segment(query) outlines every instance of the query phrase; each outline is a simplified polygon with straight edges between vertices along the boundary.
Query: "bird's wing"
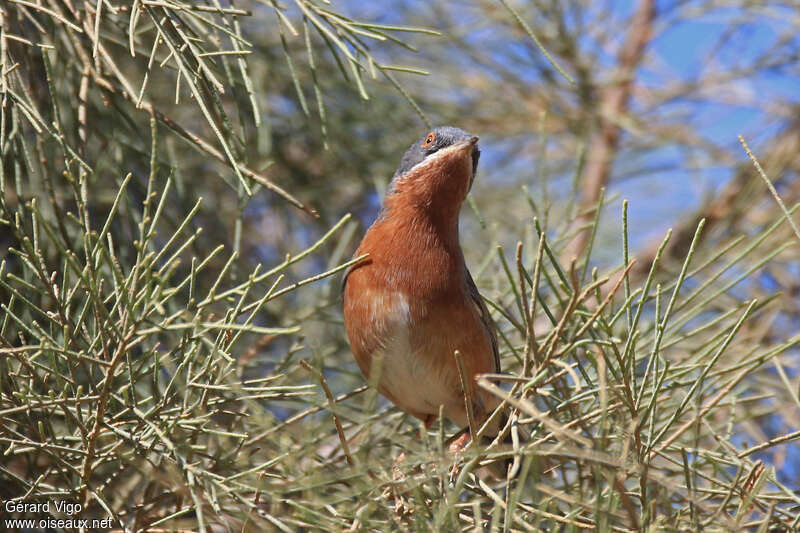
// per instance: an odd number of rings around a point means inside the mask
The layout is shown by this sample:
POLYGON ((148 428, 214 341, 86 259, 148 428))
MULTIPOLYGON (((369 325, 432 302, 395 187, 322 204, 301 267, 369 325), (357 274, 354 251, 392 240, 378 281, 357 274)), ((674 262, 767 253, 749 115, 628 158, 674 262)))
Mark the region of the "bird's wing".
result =
MULTIPOLYGON (((369 263, 370 261, 369 256, 363 260, 349 266, 346 270, 341 283, 340 290, 340 296, 344 295, 345 290, 349 275, 356 269, 369 263)), ((358 257, 358 252, 355 253, 351 259, 358 257)))
POLYGON ((340 290, 340 295, 343 296, 345 291, 347 281, 350 274, 352 270, 354 265, 350 265, 346 270, 341 283, 340 290))
POLYGON ((469 271, 466 271, 466 277, 468 293, 473 302, 478 308, 480 319, 490 338, 495 364, 495 372, 499 373, 501 371, 500 366, 500 361, 497 335, 494 323, 488 309, 475 284, 469 271))

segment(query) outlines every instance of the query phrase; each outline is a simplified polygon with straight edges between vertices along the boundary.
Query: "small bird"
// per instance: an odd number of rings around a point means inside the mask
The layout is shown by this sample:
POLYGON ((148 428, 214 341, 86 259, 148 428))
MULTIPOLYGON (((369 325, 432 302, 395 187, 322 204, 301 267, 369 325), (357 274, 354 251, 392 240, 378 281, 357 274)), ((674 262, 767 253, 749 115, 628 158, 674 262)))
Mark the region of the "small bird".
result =
POLYGON ((355 359, 368 380, 373 372, 381 372, 376 380, 379 392, 402 409, 430 426, 437 420, 442 405, 444 416, 464 428, 468 422, 464 393, 454 352, 458 350, 464 362, 475 421, 482 424, 500 401, 475 383, 475 374, 500 372, 499 355, 494 324, 465 263, 459 240, 459 212, 474 179, 480 154, 477 138, 456 127, 438 127, 417 140, 405 154, 392 180, 378 217, 368 230, 354 257, 368 254, 367 258, 351 267, 345 275, 343 294, 344 324, 355 359))

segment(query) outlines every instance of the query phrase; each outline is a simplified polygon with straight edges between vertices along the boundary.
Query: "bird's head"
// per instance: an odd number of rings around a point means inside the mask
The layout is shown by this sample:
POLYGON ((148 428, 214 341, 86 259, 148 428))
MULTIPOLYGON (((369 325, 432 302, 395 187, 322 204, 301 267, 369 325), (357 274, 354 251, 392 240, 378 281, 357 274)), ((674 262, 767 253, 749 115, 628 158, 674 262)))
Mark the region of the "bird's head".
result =
POLYGON ((447 126, 435 128, 421 137, 408 149, 392 179, 390 195, 404 196, 410 201, 412 197, 430 207, 441 206, 445 204, 460 206, 471 187, 476 173, 480 152, 477 144, 478 138, 458 128, 447 126))

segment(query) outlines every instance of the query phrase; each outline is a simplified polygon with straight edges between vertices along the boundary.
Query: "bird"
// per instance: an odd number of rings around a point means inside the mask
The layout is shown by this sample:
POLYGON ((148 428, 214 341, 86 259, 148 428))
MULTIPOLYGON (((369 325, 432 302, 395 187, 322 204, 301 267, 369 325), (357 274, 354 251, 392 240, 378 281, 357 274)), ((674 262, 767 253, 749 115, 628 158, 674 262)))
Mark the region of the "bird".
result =
POLYGON ((476 385, 477 374, 500 372, 500 360, 495 325, 467 267, 459 239, 459 216, 461 207, 474 181, 480 156, 478 138, 456 127, 442 125, 423 135, 408 149, 392 179, 377 217, 365 234, 353 258, 367 256, 347 269, 343 283, 343 313, 345 329, 355 360, 363 374, 386 398, 430 428, 440 413, 460 427, 468 428, 466 396, 472 399, 471 409, 477 424, 482 424, 500 403, 498 398, 476 385), (465 371, 468 391, 464 391, 455 354, 460 353, 465 371))

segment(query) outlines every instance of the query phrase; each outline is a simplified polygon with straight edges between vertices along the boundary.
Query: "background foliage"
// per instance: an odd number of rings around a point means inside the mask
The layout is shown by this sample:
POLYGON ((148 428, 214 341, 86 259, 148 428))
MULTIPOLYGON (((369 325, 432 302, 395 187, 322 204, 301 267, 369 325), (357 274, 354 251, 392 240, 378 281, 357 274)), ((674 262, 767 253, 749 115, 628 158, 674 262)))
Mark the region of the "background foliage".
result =
POLYGON ((116 527, 252 531, 315 528, 335 530, 791 530, 800 524, 799 280, 797 215, 800 132, 797 119, 798 48, 796 5, 774 2, 521 2, 326 2, 315 0, 240 2, 9 0, 0 7, 0 498, 24 501, 68 500, 83 504, 82 518, 112 516, 116 527), (501 330, 503 374, 482 381, 515 408, 512 444, 473 445, 457 458, 443 452, 445 438, 458 429, 444 424, 428 433, 365 386, 344 340, 339 297, 339 279, 405 148, 432 124, 451 123, 483 137, 480 174, 462 218, 462 242, 468 262, 501 330), (498 478, 485 475, 480 466, 506 459, 512 468, 498 478))

